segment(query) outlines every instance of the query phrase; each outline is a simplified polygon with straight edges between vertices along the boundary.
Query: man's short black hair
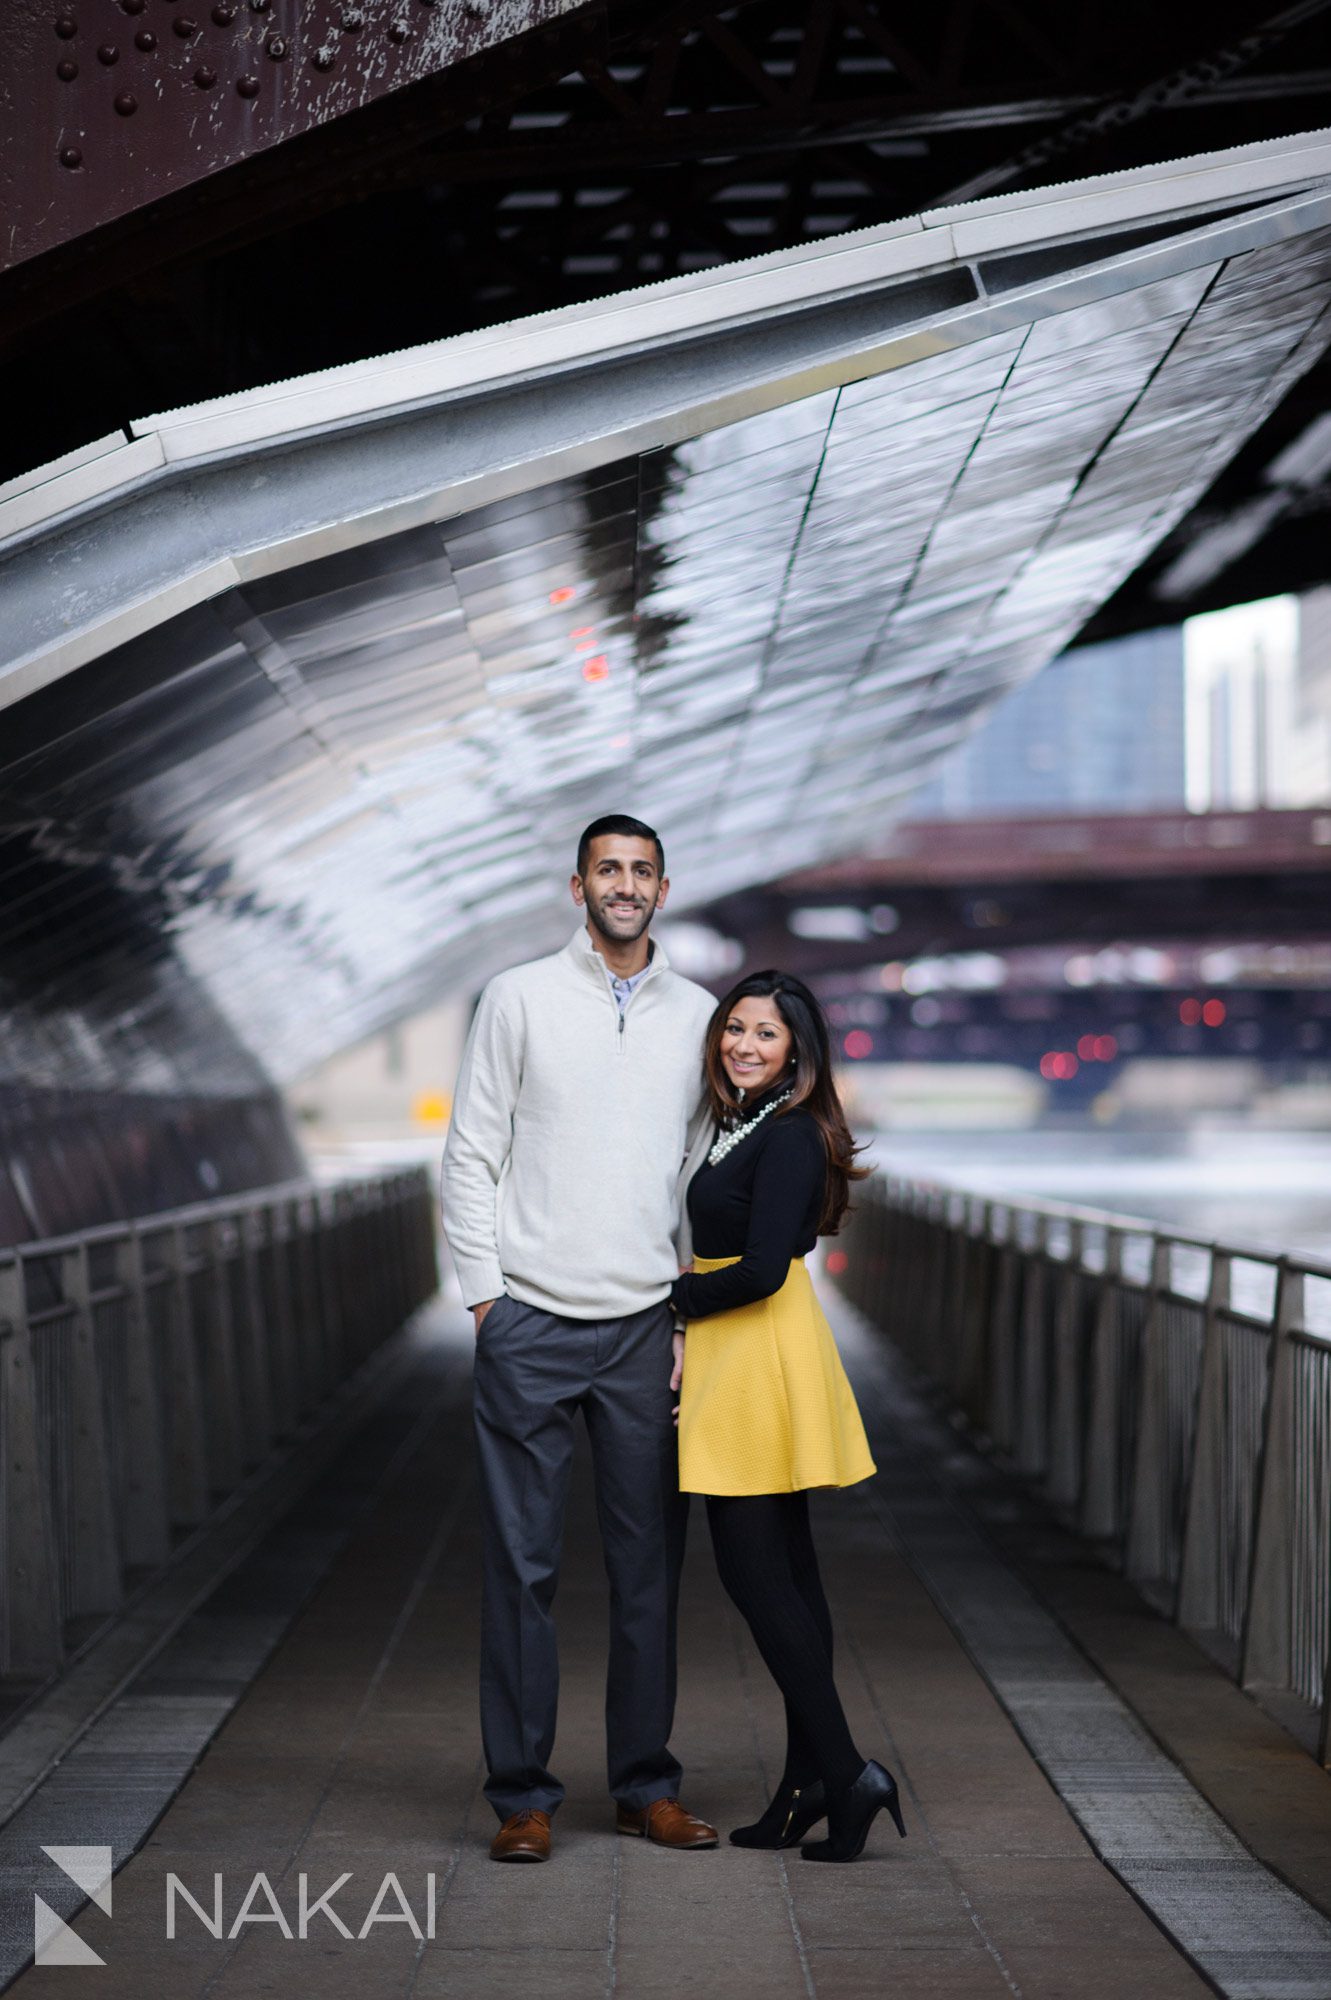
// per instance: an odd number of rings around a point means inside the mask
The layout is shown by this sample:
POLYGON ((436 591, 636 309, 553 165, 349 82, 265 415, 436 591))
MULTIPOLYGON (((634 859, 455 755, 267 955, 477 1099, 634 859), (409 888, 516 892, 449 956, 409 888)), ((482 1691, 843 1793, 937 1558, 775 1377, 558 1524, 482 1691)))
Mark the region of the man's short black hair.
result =
POLYGON ((665 866, 663 845, 656 831, 638 819, 622 814, 610 814, 597 819, 585 828, 578 843, 576 870, 579 879, 585 878, 589 862, 592 843, 601 836, 625 836, 651 841, 655 846, 659 873, 664 878, 665 866))

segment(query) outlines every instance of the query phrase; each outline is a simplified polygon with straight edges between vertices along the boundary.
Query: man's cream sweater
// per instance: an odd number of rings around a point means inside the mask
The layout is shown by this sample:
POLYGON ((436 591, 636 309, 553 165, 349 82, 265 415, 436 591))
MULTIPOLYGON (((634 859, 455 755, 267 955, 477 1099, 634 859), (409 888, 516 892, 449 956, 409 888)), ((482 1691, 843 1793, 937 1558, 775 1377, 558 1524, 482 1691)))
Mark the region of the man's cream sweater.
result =
POLYGON ((519 1301, 582 1320, 626 1316, 665 1299, 676 1274, 677 1180, 702 1104, 702 1038, 715 1002, 705 990, 671 971, 660 944, 621 1016, 602 961, 584 927, 561 952, 500 973, 485 987, 464 1053, 440 1177, 444 1226, 465 1301, 470 1305, 506 1293, 519 1301))

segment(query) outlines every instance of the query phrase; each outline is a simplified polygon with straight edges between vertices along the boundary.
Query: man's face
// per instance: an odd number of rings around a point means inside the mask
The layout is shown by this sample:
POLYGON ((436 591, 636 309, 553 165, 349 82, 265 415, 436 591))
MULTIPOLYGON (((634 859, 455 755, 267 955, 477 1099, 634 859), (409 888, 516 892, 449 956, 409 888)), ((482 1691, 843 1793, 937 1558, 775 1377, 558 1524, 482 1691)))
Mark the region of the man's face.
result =
POLYGON ((587 910, 589 921, 603 937, 617 943, 631 943, 644 934, 655 912, 665 904, 669 883, 658 870, 655 843, 634 836, 602 835, 592 842, 585 876, 573 875, 571 885, 574 902, 587 910))

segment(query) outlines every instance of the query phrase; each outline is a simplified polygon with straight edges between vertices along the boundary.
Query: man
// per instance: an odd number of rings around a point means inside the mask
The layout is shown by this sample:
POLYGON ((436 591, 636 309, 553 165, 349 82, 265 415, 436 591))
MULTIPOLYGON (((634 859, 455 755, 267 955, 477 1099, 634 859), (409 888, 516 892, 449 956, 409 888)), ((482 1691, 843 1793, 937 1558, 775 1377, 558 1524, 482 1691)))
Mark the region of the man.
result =
POLYGON ((556 1727, 558 1666, 552 1614, 577 1411, 587 1424, 612 1605, 606 1707, 608 1774, 619 1830, 685 1849, 716 1845, 716 1831, 678 1804, 681 1768, 667 1748, 675 1701, 675 1616, 687 1501, 679 1494, 671 1394, 672 1316, 666 1300, 678 1267, 672 1238, 677 1175, 701 1096, 701 1050, 711 997, 672 971, 648 928, 669 894, 660 838, 639 820, 617 815, 596 820, 582 836, 570 892, 587 920, 561 952, 500 973, 484 990, 463 1058, 441 1173, 444 1223, 464 1297, 476 1317, 474 1411, 484 1516, 481 1705, 488 1796, 502 1824, 490 1851, 495 1860, 545 1861, 563 1787, 548 1768, 556 1727))

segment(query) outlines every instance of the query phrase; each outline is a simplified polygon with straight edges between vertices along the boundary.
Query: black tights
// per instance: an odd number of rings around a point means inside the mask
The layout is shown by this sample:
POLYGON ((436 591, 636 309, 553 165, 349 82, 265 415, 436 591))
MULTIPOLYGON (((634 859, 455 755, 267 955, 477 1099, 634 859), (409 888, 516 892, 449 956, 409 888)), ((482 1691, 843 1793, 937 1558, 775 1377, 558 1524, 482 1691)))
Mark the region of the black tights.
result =
POLYGON ((806 1492, 780 1494, 707 1497, 707 1511, 719 1574, 727 1592, 748 1623, 755 1642, 785 1701, 787 1748, 783 1786, 801 1787, 821 1777, 830 1791, 850 1787, 860 1775, 865 1761, 854 1745, 834 1682, 832 1670, 832 1626, 810 1527, 806 1492))

